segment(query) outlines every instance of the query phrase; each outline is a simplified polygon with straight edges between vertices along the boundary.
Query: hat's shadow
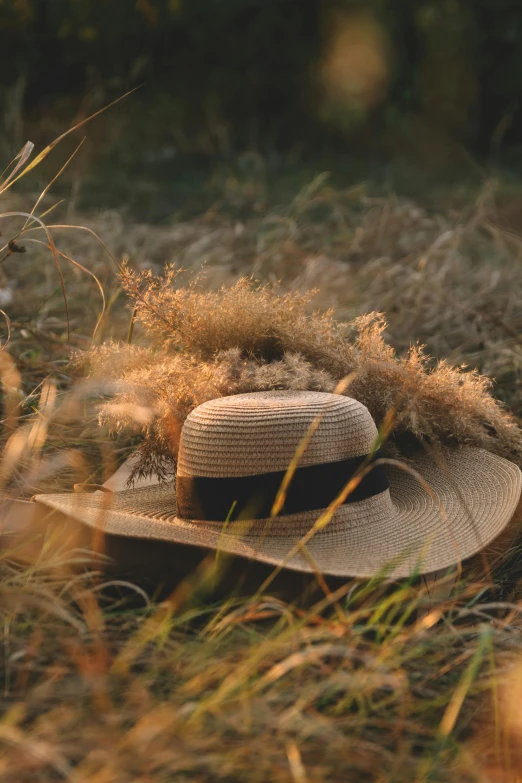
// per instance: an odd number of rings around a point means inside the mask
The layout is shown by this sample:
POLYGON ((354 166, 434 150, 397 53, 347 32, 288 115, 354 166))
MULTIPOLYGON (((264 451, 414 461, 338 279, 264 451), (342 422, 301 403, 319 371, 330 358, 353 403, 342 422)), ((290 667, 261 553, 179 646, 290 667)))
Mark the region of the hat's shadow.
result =
POLYGON ((283 568, 238 556, 225 554, 194 546, 150 540, 139 540, 110 535, 105 537, 104 550, 107 560, 104 569, 106 576, 137 585, 151 597, 160 600, 184 591, 184 600, 216 602, 233 597, 250 597, 258 593, 270 594, 288 603, 309 604, 353 581, 346 577, 322 576, 283 568))

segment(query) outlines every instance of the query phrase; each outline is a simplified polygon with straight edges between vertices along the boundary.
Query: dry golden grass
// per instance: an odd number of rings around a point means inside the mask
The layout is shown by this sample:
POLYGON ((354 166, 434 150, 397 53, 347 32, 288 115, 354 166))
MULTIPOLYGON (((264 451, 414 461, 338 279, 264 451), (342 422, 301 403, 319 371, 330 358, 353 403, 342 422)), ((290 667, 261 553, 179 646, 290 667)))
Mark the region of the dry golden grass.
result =
MULTIPOLYGON (((3 693, 4 714, 0 727, 0 773, 5 783, 27 783, 40 780, 105 781, 117 783, 177 780, 224 781, 487 781, 478 750, 467 750, 463 741, 471 734, 470 718, 485 720, 493 712, 503 715, 507 705, 503 690, 510 685, 509 674, 501 671, 520 650, 520 633, 509 619, 495 619, 495 606, 475 603, 470 592, 411 623, 422 590, 405 586, 376 601, 377 590, 351 585, 337 595, 337 611, 331 612, 328 598, 304 610, 268 596, 218 606, 192 607, 119 603, 114 598, 101 610, 93 578, 50 581, 42 563, 38 571, 9 573, 4 566, 3 600, 8 602, 3 693)), ((482 743, 487 742, 492 767, 501 756, 509 739, 499 724, 497 736, 487 723, 482 729, 482 743)))
MULTIPOLYGON (((338 194, 322 178, 278 211, 240 223, 212 214, 184 224, 160 227, 130 226, 114 212, 80 218, 57 207, 50 230, 57 250, 97 275, 108 305, 92 341, 102 302, 94 279, 77 267, 62 266, 69 307, 70 341, 59 278, 45 247, 27 241, 39 232, 24 231, 18 238, 28 252, 8 255, 1 267, 12 331, 3 376, 7 403, 0 475, 2 488, 25 494, 106 477, 141 438, 145 468, 174 453, 179 424, 192 407, 210 396, 277 386, 331 390, 342 376, 356 372, 347 392, 361 398, 380 422, 394 406, 396 430, 431 439, 480 444, 520 460, 519 423, 494 400, 501 396, 519 415, 522 410, 520 344, 520 246, 517 238, 501 229, 491 191, 461 214, 428 214, 417 205, 395 198, 369 199, 361 189, 338 194), (67 360, 72 347, 91 363, 92 378, 85 382, 67 360), (184 267, 185 275, 157 285, 146 270, 160 274, 165 263, 184 267), (100 235, 118 263, 127 255, 130 263, 122 278, 94 235, 100 235), (494 397, 483 378, 460 368, 463 362, 495 376, 494 397), (130 293, 138 317, 130 345, 126 345, 131 315, 123 292, 130 293), (407 349, 419 338, 442 364, 407 349), (380 317, 353 320, 363 313, 383 310, 391 324, 387 337, 380 317), (237 281, 246 275, 261 283, 281 280, 278 290, 237 281), (106 424, 125 431, 111 441, 106 424), (96 425, 96 409, 102 403, 102 428, 96 425), (62 228, 81 223, 87 230, 62 228)), ((512 702, 520 690, 519 545, 501 556, 493 577, 464 575, 451 599, 436 607, 425 604, 426 587, 414 581, 393 586, 349 582, 308 600, 284 583, 256 593, 261 580, 250 571, 239 583, 233 561, 217 568, 213 559, 159 550, 149 553, 152 578, 158 578, 161 558, 182 583, 156 600, 137 587, 138 568, 112 574, 82 546, 68 544, 63 530, 50 527, 26 543, 34 554, 21 566, 19 544, 7 540, 0 557, 1 656, 0 778, 7 783, 65 780, 74 783, 148 783, 159 781, 377 781, 384 783, 419 781, 515 781, 522 767, 518 752, 520 729, 512 702), (228 577, 237 594, 218 591, 228 577)), ((21 215, 3 219, 4 237, 17 236, 27 218, 21 215)), ((12 196, 4 211, 31 214, 25 198, 12 196)), ((39 208, 53 206, 46 195, 39 208)), ((145 560, 145 547, 133 556, 145 560)))
POLYGON ((285 388, 333 391, 344 378, 351 378, 344 392, 366 404, 380 428, 393 410, 395 431, 438 443, 465 444, 484 447, 520 462, 522 455, 522 436, 518 424, 491 394, 488 378, 450 365, 444 360, 432 363, 419 346, 413 347, 402 357, 384 340, 385 319, 379 313, 362 316, 347 324, 336 321, 332 312, 309 311, 311 295, 277 291, 272 285, 256 286, 247 278, 213 292, 203 290, 198 276, 185 287, 178 287, 176 270, 170 268, 163 279, 154 279, 149 272, 136 273, 124 268, 121 282, 131 299, 135 313, 152 345, 149 349, 109 342, 77 356, 77 363, 89 363, 91 377, 99 381, 113 381, 118 390, 115 401, 102 404, 101 421, 117 432, 130 426, 143 433, 142 459, 135 470, 140 476, 157 470, 163 459, 176 460, 177 437, 185 417, 195 406, 215 397, 251 391, 285 388))

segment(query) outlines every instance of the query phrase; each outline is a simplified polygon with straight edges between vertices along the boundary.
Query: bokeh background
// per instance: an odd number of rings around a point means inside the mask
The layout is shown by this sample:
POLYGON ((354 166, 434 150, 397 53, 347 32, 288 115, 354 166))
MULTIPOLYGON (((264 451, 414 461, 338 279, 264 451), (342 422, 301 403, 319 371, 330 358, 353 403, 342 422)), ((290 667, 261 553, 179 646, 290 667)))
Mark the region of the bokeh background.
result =
MULTIPOLYGON (((232 168, 242 176, 262 170, 265 184, 294 187, 315 170, 329 169, 340 182, 370 180, 377 186, 426 198, 458 198, 457 190, 475 186, 494 169, 511 188, 517 184, 522 166, 521 132, 522 128, 522 7, 510 0, 267 0, 6 0, 0 4, 2 40, 0 151, 4 160, 17 152, 28 137, 38 145, 47 142, 69 125, 136 86, 139 90, 89 127, 87 147, 69 175, 76 175, 81 206, 126 206, 148 220, 162 220, 179 211, 196 212, 213 200, 232 168)), ((250 207, 236 194, 234 207, 250 207)))
MULTIPOLYGON (((484 444, 499 438, 484 380, 459 372, 474 368, 492 379, 491 391, 514 415, 511 432, 522 415, 522 0, 0 0, 0 160, 6 168, 29 140, 36 145, 20 179, 0 181, 0 491, 21 498, 102 483, 141 445, 152 454, 152 421, 161 423, 155 442, 175 448, 179 419, 199 394, 237 393, 239 383, 305 387, 319 377, 318 339, 333 351, 325 323, 352 320, 376 311, 385 315, 359 320, 362 377, 385 391, 386 405, 400 381, 401 420, 415 431, 484 444), (151 277, 170 328, 148 329, 134 307, 151 277), (36 167, 38 152, 79 123, 36 167), (150 349, 157 332, 172 352, 166 357, 150 349), (243 277, 276 287, 248 293, 243 277), (99 419, 100 402, 111 399, 113 418, 99 419), (164 266, 171 264, 184 273, 161 283, 164 266), (309 337, 313 373, 304 361, 309 337), (306 320, 313 309, 330 316, 306 320)), ((0 780, 4 783, 62 780, 119 783, 182 780, 271 783, 336 781, 513 783, 522 781, 521 656, 522 547, 510 537, 520 518, 511 530, 466 568, 451 597, 433 606, 431 587, 403 584, 389 593, 379 584, 352 586, 303 612, 288 593, 249 568, 239 580, 224 559, 141 547, 129 561, 114 542, 114 562, 92 559, 75 530, 29 530, 16 518, 22 537, 0 553, 0 780), (188 573, 173 593, 160 575, 161 563, 175 580, 188 573), (244 600, 216 598, 229 583, 244 600), (104 587, 104 569, 114 566, 117 579, 104 587)), ((378 412, 386 432, 398 407, 378 412)))

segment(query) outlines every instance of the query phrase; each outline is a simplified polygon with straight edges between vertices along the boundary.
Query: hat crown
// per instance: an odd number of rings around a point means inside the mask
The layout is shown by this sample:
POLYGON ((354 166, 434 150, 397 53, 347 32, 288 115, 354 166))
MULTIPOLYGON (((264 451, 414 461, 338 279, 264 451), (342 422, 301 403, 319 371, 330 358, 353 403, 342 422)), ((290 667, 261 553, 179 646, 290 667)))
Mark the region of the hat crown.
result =
POLYGON ((179 476, 197 476, 213 478, 246 476, 286 470, 303 440, 313 427, 313 435, 298 463, 302 467, 338 461, 369 454, 375 446, 377 428, 367 408, 352 398, 329 393, 305 391, 269 391, 243 394, 220 398, 203 403, 190 413, 182 428, 177 471, 179 476))

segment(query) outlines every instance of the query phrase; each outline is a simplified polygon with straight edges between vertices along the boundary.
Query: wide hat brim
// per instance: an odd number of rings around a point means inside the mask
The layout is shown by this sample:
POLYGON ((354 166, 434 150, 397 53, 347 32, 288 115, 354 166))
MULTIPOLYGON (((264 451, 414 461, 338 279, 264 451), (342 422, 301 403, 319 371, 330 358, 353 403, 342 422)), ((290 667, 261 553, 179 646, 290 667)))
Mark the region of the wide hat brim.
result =
POLYGON ((435 456, 424 452, 413 462, 414 471, 387 464, 390 490, 364 500, 341 505, 330 520, 319 522, 323 509, 262 520, 234 522, 230 524, 177 518, 175 484, 161 484, 111 493, 105 492, 37 495, 34 499, 106 534, 164 541, 207 548, 305 572, 315 571, 343 577, 372 577, 378 574, 398 578, 444 569, 476 554, 499 535, 513 516, 521 495, 522 475, 516 464, 481 449, 463 447, 456 449, 445 449, 435 456))

